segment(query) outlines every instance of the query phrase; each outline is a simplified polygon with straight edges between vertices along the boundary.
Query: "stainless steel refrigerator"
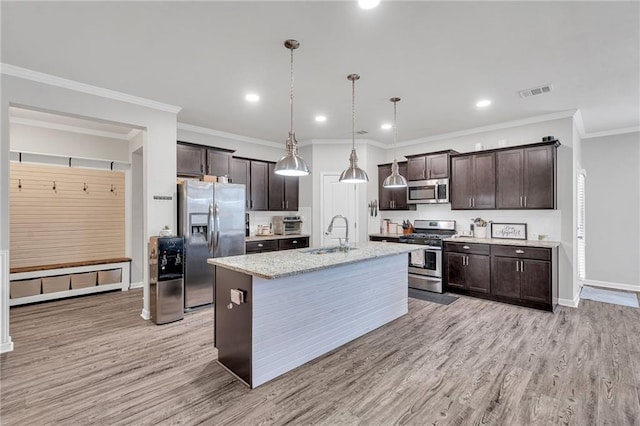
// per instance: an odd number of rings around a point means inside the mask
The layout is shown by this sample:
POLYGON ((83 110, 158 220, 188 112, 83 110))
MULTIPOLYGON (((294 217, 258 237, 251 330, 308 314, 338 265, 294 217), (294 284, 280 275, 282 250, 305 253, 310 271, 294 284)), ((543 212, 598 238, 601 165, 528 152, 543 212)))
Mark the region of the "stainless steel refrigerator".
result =
POLYGON ((245 254, 245 184, 228 184, 204 182, 186 180, 178 185, 178 226, 179 234, 184 237, 184 310, 213 303, 214 295, 214 268, 205 261, 209 258, 245 254))

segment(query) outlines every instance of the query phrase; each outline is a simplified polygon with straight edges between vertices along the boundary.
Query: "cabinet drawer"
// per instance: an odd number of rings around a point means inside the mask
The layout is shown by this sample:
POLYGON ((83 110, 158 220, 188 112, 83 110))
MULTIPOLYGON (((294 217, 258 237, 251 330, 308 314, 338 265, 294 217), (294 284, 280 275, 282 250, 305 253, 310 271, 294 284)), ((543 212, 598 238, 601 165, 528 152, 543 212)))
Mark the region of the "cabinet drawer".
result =
POLYGON ((277 240, 266 240, 262 241, 252 241, 246 242, 246 253, 252 253, 264 251, 273 251, 278 250, 278 244, 277 240))
POLYGON ((278 240, 278 249, 281 250, 295 249, 300 248, 304 248, 309 247, 309 237, 299 237, 301 238, 282 239, 278 240))
POLYGON ((476 254, 480 254, 487 255, 490 253, 490 249, 489 245, 485 244, 461 243, 445 242, 445 251, 450 252, 454 252, 476 254))
POLYGON ((551 261, 551 249, 519 246, 492 245, 491 248, 491 254, 495 256, 500 256, 531 259, 551 261))
POLYGON ((399 240, 401 240, 397 237, 390 237, 374 236, 370 236, 369 239, 371 241, 384 242, 388 242, 399 243, 399 240))

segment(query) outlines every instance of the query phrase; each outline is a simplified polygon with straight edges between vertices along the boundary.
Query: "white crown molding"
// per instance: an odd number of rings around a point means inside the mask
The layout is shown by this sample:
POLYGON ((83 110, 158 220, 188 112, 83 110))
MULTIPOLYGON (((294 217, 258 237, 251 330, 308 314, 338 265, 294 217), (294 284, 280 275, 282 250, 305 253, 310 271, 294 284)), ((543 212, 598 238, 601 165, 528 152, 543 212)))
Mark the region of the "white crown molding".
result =
POLYGON ((143 131, 140 129, 134 128, 130 130, 126 136, 126 139, 130 141, 135 137, 143 131))
POLYGON ((473 135, 479 133, 504 129, 554 120, 573 117, 577 111, 575 109, 548 114, 491 125, 478 127, 469 129, 422 138, 397 143, 396 146, 403 147, 415 145, 423 143, 455 138, 473 135))
POLYGON ((631 127, 611 130, 591 133, 586 134, 582 136, 582 139, 586 139, 602 137, 633 133, 640 132, 640 126, 635 127, 631 127))
POLYGON ((55 76, 4 63, 0 63, 0 72, 6 75, 24 79, 89 94, 111 99, 141 106, 170 113, 176 114, 183 108, 180 107, 143 98, 112 90, 99 87, 55 76))
POLYGON ((193 125, 179 122, 177 124, 177 128, 181 130, 228 139, 236 141, 245 142, 260 145, 283 149, 286 145, 283 143, 279 143, 230 133, 193 125))
MULTIPOLYGON (((114 139, 125 140, 129 140, 128 134, 123 134, 86 128, 36 120, 17 117, 11 117, 9 123, 49 129, 89 135, 114 139)), ((132 129, 138 131, 140 129, 132 129)))
MULTIPOLYGON (((339 145, 345 145, 347 141, 351 144, 351 139, 321 139, 323 140, 314 139, 305 141, 299 143, 300 147, 315 145, 313 146, 339 145)), ((377 147, 383 149, 391 149, 387 145, 371 139, 356 139, 355 142, 356 145, 367 145, 377 147)))

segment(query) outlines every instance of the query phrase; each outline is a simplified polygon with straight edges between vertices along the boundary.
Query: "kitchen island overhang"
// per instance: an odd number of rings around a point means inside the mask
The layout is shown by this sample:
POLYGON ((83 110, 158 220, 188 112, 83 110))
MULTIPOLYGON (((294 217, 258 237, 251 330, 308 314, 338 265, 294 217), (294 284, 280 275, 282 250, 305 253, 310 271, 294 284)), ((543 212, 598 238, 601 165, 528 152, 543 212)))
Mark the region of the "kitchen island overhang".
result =
POLYGON ((417 248, 403 244, 367 242, 348 252, 312 254, 306 249, 209 259, 209 263, 215 266, 215 298, 214 344, 218 351, 218 363, 252 388, 256 387, 347 343, 407 313, 408 309, 408 253, 417 248))

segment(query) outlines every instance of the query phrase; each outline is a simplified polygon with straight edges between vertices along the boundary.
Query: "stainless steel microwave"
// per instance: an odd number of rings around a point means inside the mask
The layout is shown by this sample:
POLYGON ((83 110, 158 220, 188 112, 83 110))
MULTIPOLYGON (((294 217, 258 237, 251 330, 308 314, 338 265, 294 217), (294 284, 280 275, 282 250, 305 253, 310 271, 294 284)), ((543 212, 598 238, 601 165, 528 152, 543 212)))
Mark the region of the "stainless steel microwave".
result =
POLYGON ((407 200, 408 204, 449 203, 449 179, 432 179, 434 180, 408 181, 407 200))

